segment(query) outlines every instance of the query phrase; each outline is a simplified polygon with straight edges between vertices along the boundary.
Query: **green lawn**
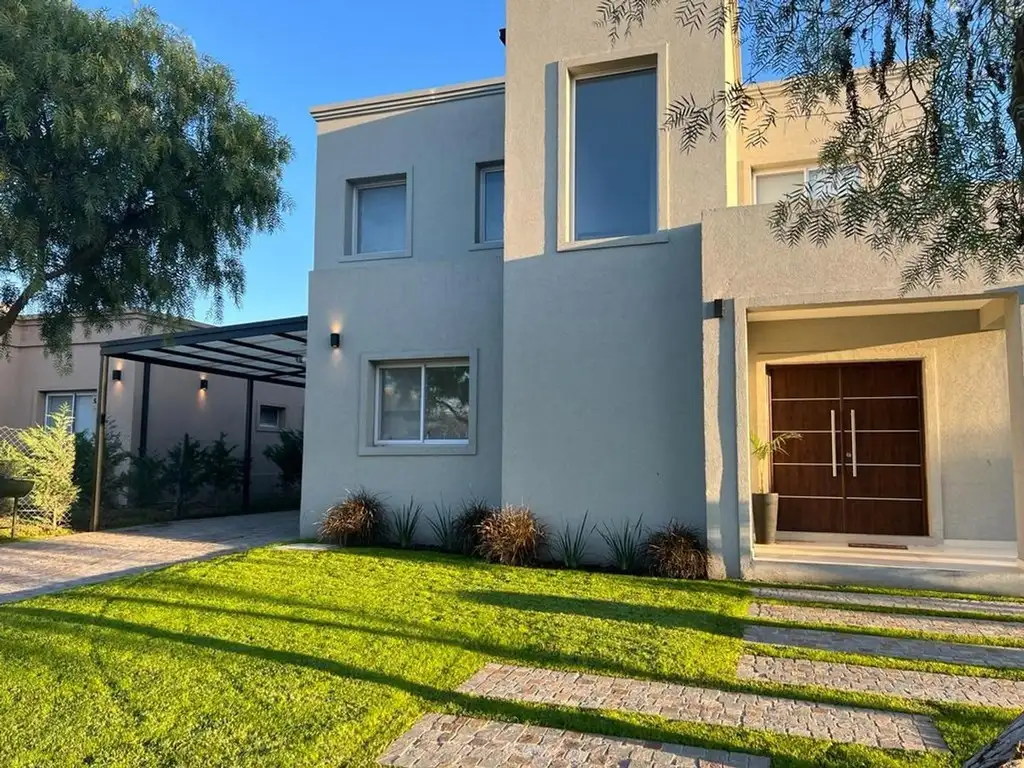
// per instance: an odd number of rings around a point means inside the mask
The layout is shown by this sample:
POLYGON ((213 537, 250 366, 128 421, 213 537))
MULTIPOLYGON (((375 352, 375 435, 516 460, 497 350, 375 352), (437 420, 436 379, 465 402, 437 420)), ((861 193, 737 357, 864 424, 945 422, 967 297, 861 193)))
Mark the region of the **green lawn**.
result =
POLYGON ((954 750, 954 756, 900 754, 732 729, 671 722, 655 717, 485 701, 453 692, 488 660, 684 682, 729 689, 793 694, 795 689, 736 682, 735 673, 748 597, 742 584, 700 583, 490 566, 467 558, 385 550, 357 550, 316 553, 267 549, 0 607, 0 766, 367 766, 425 711, 444 711, 768 754, 777 766, 954 766, 1013 719, 1011 712, 908 704, 880 696, 816 692, 817 699, 931 714, 954 750))

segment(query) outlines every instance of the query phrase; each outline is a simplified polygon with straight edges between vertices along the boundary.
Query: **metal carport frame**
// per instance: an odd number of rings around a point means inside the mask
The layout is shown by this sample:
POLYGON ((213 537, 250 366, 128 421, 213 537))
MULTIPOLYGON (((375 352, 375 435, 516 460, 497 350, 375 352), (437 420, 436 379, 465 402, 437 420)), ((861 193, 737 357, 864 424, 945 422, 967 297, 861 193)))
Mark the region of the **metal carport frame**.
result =
POLYGON ((147 442, 151 365, 157 365, 193 371, 200 373, 243 379, 247 382, 242 500, 243 512, 249 511, 252 460, 253 394, 255 381, 304 389, 308 317, 300 316, 277 320, 213 327, 105 342, 100 347, 101 360, 97 396, 93 501, 90 528, 94 531, 99 529, 103 465, 106 431, 107 394, 110 374, 108 361, 113 358, 143 363, 143 383, 140 425, 139 452, 145 454, 147 442))

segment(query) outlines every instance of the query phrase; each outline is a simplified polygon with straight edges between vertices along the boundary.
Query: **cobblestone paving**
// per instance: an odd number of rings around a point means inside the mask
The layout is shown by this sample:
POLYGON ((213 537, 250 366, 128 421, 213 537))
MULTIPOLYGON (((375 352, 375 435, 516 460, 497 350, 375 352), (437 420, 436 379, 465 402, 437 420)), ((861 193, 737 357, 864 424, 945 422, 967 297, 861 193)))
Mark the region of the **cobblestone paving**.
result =
POLYGON ((444 766, 543 766, 547 768, 567 768, 571 766, 617 766, 621 768, 647 768, 651 766, 683 766, 687 768, 770 768, 770 759, 751 755, 711 751, 677 745, 600 736, 535 726, 497 722, 449 715, 431 714, 422 718, 390 747, 378 763, 409 768, 440 768, 444 766))
POLYGON ((94 583, 175 563, 221 555, 296 537, 298 532, 298 514, 291 512, 261 514, 181 521, 94 533, 86 533, 6 544, 0 548, 0 604, 87 584, 94 583))
POLYGON ((907 608, 934 611, 967 612, 997 615, 1024 617, 1024 603, 982 601, 963 598, 932 598, 801 589, 773 588, 755 587, 752 591, 756 597, 808 602, 818 602, 896 608, 907 608))
POLYGON ((1024 708, 1024 682, 1020 681, 879 668, 807 660, 745 655, 740 660, 737 673, 740 679, 755 680, 794 685, 813 685, 839 690, 882 694, 910 699, 958 703, 1016 709, 1024 708))
POLYGON ((1016 622, 901 614, 886 614, 861 611, 766 603, 755 603, 750 606, 748 616, 757 618, 798 623, 816 623, 868 628, 896 629, 964 636, 977 636, 996 639, 1024 640, 1024 623, 1016 622))
POLYGON ((587 708, 626 711, 657 715, 670 719, 714 725, 764 730, 791 735, 884 748, 912 750, 945 750, 945 744, 929 717, 799 701, 790 699, 691 687, 661 682, 635 680, 495 664, 489 664, 460 688, 460 692, 496 699, 525 701, 587 708))
POLYGON ((1024 649, 982 646, 913 639, 883 637, 818 630, 763 626, 748 626, 744 633, 744 640, 757 643, 808 648, 820 650, 915 660, 940 662, 1006 669, 1024 669, 1024 649))

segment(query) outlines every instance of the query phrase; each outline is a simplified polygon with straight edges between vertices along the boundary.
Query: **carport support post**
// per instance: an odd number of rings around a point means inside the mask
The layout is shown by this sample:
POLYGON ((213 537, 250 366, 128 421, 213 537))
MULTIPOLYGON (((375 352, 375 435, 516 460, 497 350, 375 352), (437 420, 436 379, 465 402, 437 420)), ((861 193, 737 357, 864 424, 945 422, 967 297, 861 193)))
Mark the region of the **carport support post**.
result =
POLYGON ((243 467, 242 512, 247 514, 250 510, 252 463, 253 404, 254 382, 251 378, 246 380, 246 413, 243 467))
POLYGON ((95 532, 99 529, 103 467, 108 383, 109 375, 109 357, 101 354, 101 359, 97 395, 97 409, 94 436, 95 443, 93 497, 90 530, 95 532))

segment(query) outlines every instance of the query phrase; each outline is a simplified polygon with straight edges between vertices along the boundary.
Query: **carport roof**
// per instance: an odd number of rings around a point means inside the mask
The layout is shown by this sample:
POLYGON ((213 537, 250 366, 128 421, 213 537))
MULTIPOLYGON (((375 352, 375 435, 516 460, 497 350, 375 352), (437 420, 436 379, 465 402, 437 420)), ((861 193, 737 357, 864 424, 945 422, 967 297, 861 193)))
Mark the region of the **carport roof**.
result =
POLYGON ((103 356, 218 375, 304 388, 308 317, 301 316, 274 320, 206 328, 105 342, 99 348, 103 356))

